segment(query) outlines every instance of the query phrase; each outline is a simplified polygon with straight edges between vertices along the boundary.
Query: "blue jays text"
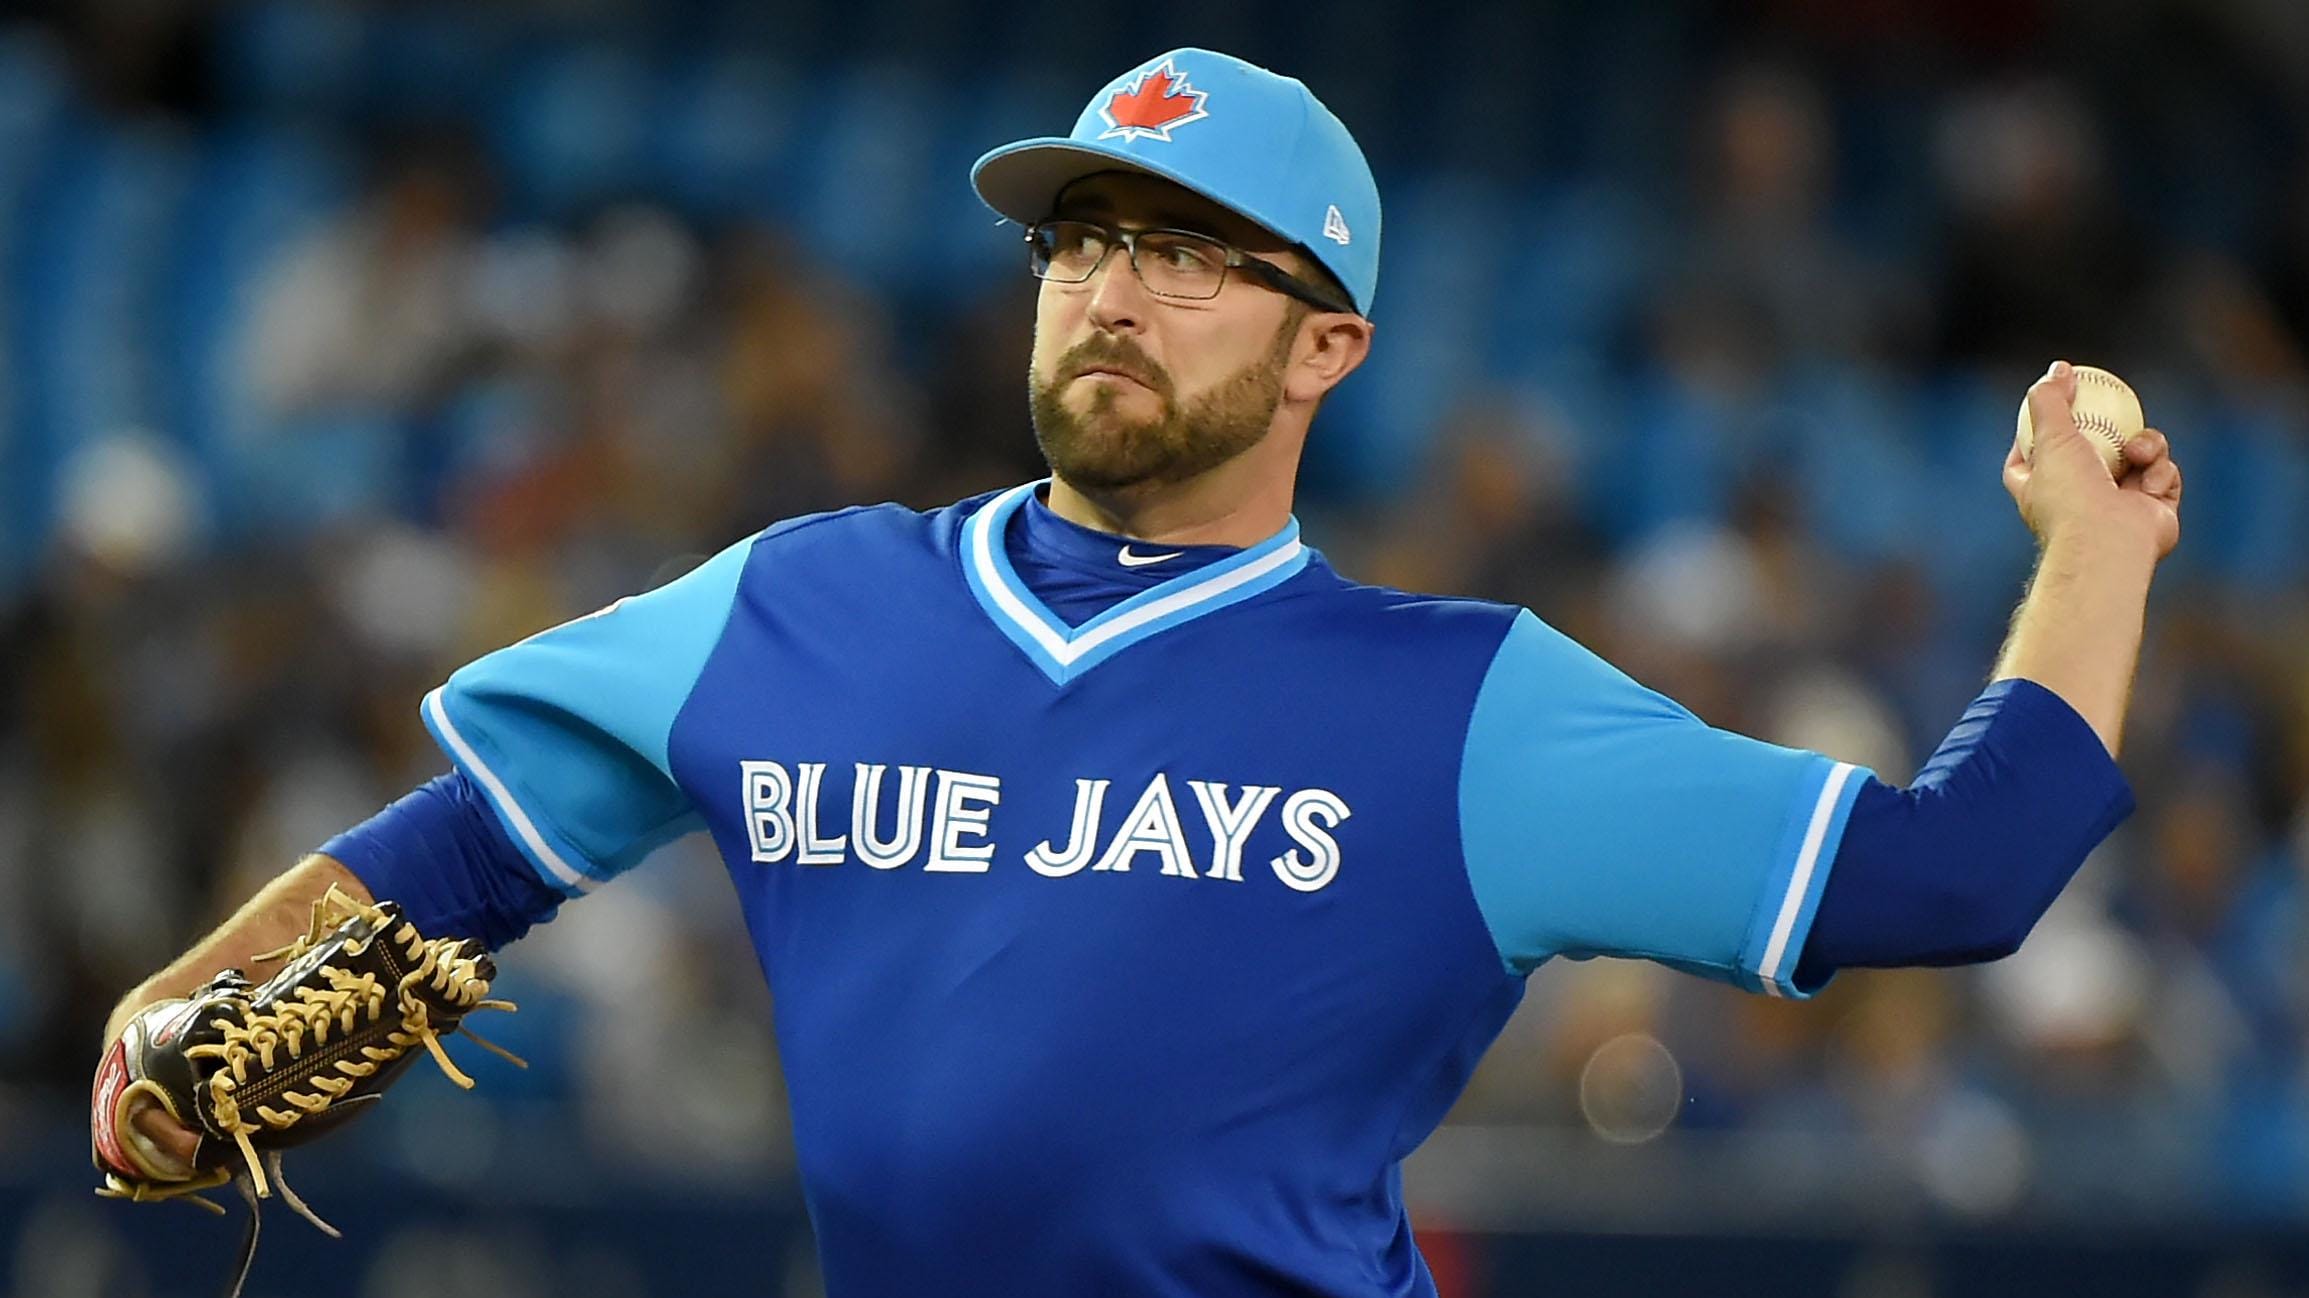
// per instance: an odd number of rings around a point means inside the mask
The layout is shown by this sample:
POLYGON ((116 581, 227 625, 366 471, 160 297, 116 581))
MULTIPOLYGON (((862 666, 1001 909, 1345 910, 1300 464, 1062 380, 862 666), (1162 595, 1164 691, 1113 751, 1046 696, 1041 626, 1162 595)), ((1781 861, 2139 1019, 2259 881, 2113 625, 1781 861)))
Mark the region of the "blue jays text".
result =
MULTIPOLYGON (((853 858, 874 869, 899 870, 921 858, 924 871, 981 874, 993 867, 1000 849, 990 822, 1003 796, 1001 777, 912 765, 899 765, 890 830, 881 833, 883 787, 890 765, 855 762, 846 833, 826 836, 822 828, 846 813, 827 814, 822 793, 828 764, 803 761, 792 772, 775 760, 741 762, 742 795, 753 862, 833 866, 853 858), (931 806, 925 856, 925 809, 931 806)), ((1298 892, 1319 891, 1337 876, 1342 853, 1331 831, 1353 813, 1342 798, 1323 788, 1300 789, 1285 797, 1280 786, 1250 785, 1231 795, 1229 784, 1195 779, 1184 781, 1198 807, 1208 847, 1199 867, 1166 773, 1148 780, 1111 838, 1101 841, 1097 833, 1113 779, 1077 778, 1070 826, 1059 837, 1045 838, 1023 854, 1023 865, 1046 878, 1064 878, 1084 871, 1124 873, 1141 854, 1152 854, 1162 876, 1243 882, 1244 847, 1270 807, 1281 797, 1280 824, 1296 846, 1266 862, 1276 879, 1298 892)))

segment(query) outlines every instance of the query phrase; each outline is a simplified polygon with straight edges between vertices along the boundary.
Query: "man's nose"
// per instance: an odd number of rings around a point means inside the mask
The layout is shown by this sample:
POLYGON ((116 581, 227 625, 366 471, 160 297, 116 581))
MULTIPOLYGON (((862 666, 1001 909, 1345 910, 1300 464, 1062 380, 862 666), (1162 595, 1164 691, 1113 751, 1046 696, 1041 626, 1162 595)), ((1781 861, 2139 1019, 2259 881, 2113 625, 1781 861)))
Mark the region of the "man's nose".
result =
POLYGON ((1148 308, 1150 296, 1132 264, 1128 249, 1117 245, 1094 272, 1089 283, 1088 317, 1094 325, 1107 332, 1135 332, 1140 328, 1148 308))

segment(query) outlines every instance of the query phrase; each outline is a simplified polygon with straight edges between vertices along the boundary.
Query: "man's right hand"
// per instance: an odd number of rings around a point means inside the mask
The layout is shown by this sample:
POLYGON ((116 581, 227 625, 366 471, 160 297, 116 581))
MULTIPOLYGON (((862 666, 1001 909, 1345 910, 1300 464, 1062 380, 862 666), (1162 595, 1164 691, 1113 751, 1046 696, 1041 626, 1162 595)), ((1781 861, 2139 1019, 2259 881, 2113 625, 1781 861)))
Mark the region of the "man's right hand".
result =
POLYGON ((2178 542, 2181 474, 2164 436, 2152 427, 2132 436, 2123 448, 2125 473, 2113 481, 2098 452, 2076 428, 2072 410, 2077 381, 2073 366, 2057 361, 2027 392, 2028 412, 2035 434, 2031 458, 2021 456, 2017 436, 2004 466, 2003 479, 2031 530, 2046 547, 2063 534, 2089 536, 2100 542, 2139 546, 2152 563, 2167 555, 2178 542))
POLYGON ((2118 753, 2143 631, 2147 595, 2156 566, 2178 541, 2181 476, 2162 434, 2146 428, 2123 445, 2125 473, 2113 481, 2099 454, 2076 429, 2071 406, 2077 380, 2072 366, 2058 361, 2027 393, 2035 436, 2032 460, 2020 454, 2017 437, 2004 465, 2003 480, 2040 545, 2036 568, 1991 678, 2026 677, 2059 695, 2092 727, 2112 756, 2118 753))

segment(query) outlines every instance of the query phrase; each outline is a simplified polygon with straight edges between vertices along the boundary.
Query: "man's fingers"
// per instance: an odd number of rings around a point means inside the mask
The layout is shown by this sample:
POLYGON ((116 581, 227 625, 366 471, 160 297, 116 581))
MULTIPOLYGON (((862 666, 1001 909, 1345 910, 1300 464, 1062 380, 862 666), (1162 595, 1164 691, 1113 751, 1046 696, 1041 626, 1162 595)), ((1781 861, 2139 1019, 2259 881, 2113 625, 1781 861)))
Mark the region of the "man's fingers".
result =
POLYGON ((2123 448, 2127 467, 2126 480, 2137 483, 2145 493, 2177 503, 2181 488, 2181 474, 2177 463, 2171 459, 2169 442, 2159 430, 2148 428, 2128 439, 2123 448))
POLYGON ((2076 385, 2075 371, 2066 361, 2056 361, 2051 368, 2028 389, 2026 399, 2036 441, 2041 442, 2074 431, 2073 403, 2076 385))
POLYGON ((171 1119, 165 1110, 155 1105, 133 1112, 131 1120, 137 1131, 164 1152, 189 1166, 197 1154, 201 1136, 171 1119))
POLYGON ((2162 499, 2177 500, 2181 489, 2181 474, 2177 464, 2168 458, 2156 462, 2141 472, 2141 483, 2143 490, 2162 499))

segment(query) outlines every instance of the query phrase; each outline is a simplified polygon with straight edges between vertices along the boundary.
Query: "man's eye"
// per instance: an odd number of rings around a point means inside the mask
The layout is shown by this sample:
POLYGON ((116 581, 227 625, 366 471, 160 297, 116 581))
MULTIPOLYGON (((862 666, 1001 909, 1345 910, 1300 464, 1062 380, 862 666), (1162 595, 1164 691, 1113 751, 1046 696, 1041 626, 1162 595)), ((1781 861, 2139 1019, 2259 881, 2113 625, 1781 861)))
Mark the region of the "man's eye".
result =
POLYGON ((1219 264, 1220 259, 1211 249, 1192 243, 1174 241, 1166 243, 1161 251, 1162 258, 1171 268, 1182 271, 1208 270, 1219 264))
POLYGON ((1103 250, 1104 242, 1097 230, 1077 225, 1063 225, 1046 229, 1043 238, 1047 254, 1052 260, 1071 264, 1095 257, 1103 250))

